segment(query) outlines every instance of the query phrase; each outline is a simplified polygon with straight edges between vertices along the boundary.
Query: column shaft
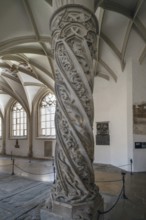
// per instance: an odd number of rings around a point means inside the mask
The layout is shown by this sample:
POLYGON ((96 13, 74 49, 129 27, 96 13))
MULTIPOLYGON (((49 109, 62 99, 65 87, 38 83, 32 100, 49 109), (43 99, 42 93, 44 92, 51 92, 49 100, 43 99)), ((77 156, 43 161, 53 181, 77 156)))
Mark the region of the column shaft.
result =
MULTIPOLYGON (((57 10, 51 20, 52 40, 52 48, 54 52, 55 68, 55 88, 57 103, 55 119, 56 129, 56 147, 55 158, 57 174, 56 184, 53 188, 51 196, 54 202, 66 204, 73 205, 73 213, 68 216, 68 219, 79 219, 76 217, 80 215, 80 219, 96 219, 97 215, 93 212, 95 200, 101 199, 98 188, 94 182, 94 173, 92 164, 94 155, 94 141, 92 128, 93 124, 94 110, 92 92, 93 94, 94 72, 94 63, 96 48, 98 25, 95 16, 87 9, 79 5, 68 5, 57 10), (84 210, 81 204, 86 204, 84 210), (78 203, 78 210, 76 206, 78 203)), ((57 203, 57 209, 54 209, 54 212, 59 210, 57 203)))

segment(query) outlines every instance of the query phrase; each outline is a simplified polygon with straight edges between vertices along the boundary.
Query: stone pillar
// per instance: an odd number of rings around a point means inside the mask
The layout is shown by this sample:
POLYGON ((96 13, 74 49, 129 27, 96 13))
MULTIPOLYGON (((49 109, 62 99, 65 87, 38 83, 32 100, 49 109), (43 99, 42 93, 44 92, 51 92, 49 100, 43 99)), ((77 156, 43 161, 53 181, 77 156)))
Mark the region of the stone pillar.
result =
MULTIPOLYGON (((1 154, 4 155, 6 154, 6 120, 4 120, 3 116, 2 119, 2 126, 3 124, 2 129, 3 129, 2 134, 2 150, 1 154)), ((5 116, 4 115, 4 117, 5 117, 5 116)))
POLYGON ((28 157, 31 158, 33 157, 33 126, 32 113, 30 113, 29 116, 29 135, 28 133, 29 140, 29 144, 28 157))
POLYGON ((2 143, 2 150, 0 154, 2 155, 6 155, 6 149, 5 144, 5 140, 3 140, 2 143))
MULTIPOLYGON (((93 94, 94 72, 93 66, 96 50, 96 45, 98 28, 98 24, 95 16, 86 8, 80 5, 71 4, 60 8, 55 12, 51 20, 52 40, 52 48, 54 53, 55 85, 55 89, 57 102, 55 119, 56 129, 56 146, 55 159, 57 175, 56 183, 51 192, 52 208, 52 213, 58 214, 52 219, 79 220, 77 219, 95 220, 99 219, 97 210, 102 209, 103 202, 99 192, 99 190, 94 181, 94 173, 92 164, 94 155, 94 141, 92 128, 93 124, 94 110, 92 92, 93 94)), ((51 219, 51 213, 48 218, 51 219)))

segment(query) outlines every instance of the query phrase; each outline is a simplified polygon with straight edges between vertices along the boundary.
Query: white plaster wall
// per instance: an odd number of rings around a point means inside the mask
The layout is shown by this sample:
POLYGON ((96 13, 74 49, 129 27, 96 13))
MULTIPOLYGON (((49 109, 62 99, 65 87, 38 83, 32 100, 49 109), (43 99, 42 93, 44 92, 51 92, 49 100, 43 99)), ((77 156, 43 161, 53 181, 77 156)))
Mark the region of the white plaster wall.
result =
MULTIPOLYGON (((129 165, 131 158, 133 162, 133 85, 132 81, 133 83, 132 70, 132 60, 130 59, 131 60, 127 60, 126 67, 126 75, 127 81, 126 79, 127 85, 127 104, 126 102, 127 108, 127 139, 128 155, 128 163, 129 165)), ((129 166, 125 167, 130 171, 131 167, 129 166)))
MULTIPOLYGON (((136 104, 140 104, 144 102, 146 102, 146 61, 143 62, 143 65, 139 65, 138 61, 136 60, 137 59, 133 60, 133 103, 136 104)), ((146 171, 146 149, 135 149, 134 146, 134 142, 146 142, 146 135, 142 135, 134 134, 133 148, 134 160, 134 171, 146 171)))
POLYGON ((16 140, 11 139, 7 139, 6 142, 6 153, 7 155, 11 155, 11 153, 12 151, 12 154, 18 156, 22 156, 26 157, 28 156, 29 146, 28 139, 24 139, 22 140, 18 139, 18 143, 20 147, 21 148, 15 148, 16 140))
MULTIPOLYGON (((109 121, 110 139, 110 146, 97 146, 95 142, 95 146, 94 163, 103 163, 112 164, 118 166, 124 165, 129 163, 129 158, 133 157, 132 156, 132 152, 128 149, 131 149, 132 137, 132 112, 131 108, 132 104, 132 100, 130 103, 129 100, 131 99, 132 93, 131 88, 132 90, 131 67, 131 62, 126 67, 124 72, 121 71, 117 72, 118 76, 118 81, 114 82, 113 80, 107 81, 101 78, 97 77, 95 78, 94 95, 93 93, 95 110, 94 117, 94 138, 96 134, 96 122, 105 121, 109 121), (127 76, 128 73, 131 76, 127 76), (127 125, 129 122, 129 126, 127 125)), ((125 169, 129 169, 128 165, 125 169)))

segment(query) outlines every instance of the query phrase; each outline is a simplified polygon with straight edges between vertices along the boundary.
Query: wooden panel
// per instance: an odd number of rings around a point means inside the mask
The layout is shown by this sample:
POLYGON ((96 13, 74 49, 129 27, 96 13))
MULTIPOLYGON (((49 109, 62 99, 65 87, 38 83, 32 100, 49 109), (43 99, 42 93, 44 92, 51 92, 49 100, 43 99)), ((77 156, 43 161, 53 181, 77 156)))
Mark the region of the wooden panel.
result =
POLYGON ((44 156, 47 157, 52 157, 52 141, 45 141, 44 144, 44 156))

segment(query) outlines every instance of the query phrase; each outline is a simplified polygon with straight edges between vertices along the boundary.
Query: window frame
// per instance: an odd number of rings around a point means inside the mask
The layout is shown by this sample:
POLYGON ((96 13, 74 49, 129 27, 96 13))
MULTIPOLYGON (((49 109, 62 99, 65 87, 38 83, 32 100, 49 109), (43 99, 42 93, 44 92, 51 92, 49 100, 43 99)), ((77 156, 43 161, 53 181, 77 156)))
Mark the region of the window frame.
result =
MULTIPOLYGON (((52 92, 50 92, 42 96, 38 104, 38 109, 37 107, 38 115, 38 121, 37 134, 37 138, 40 139, 54 139, 52 140, 56 139, 56 134, 55 123, 55 119, 56 105, 56 97, 54 93, 52 92), (53 96, 54 100, 53 101, 54 106, 53 107, 55 106, 54 112, 51 113, 50 116, 51 114, 54 115, 54 120, 51 121, 54 121, 53 124, 55 126, 50 127, 50 131, 50 135, 49 133, 47 136, 46 131, 44 135, 42 134, 41 129, 44 129, 42 128, 41 127, 41 122, 42 124, 41 117, 42 117, 41 114, 42 103, 46 98, 48 96, 50 95, 53 96), (51 134, 51 132, 52 128, 55 129, 55 134, 51 134), (55 101, 55 105, 54 103, 55 101)), ((49 128, 44 127, 45 131, 47 129, 49 129, 49 128)), ((45 124, 50 121, 44 121, 45 124)), ((44 114, 45 116, 48 114, 44 114)), ((46 109, 45 111, 47 111, 46 109)))
MULTIPOLYGON (((16 101, 11 105, 10 112, 10 139, 27 139, 28 137, 28 116, 26 111, 22 105, 17 101, 16 101), (26 131, 26 135, 25 136, 23 132, 23 135, 19 135, 18 137, 18 135, 14 135, 13 132, 14 131, 13 128, 13 118, 14 120, 13 115, 13 108, 18 104, 22 107, 23 111, 22 110, 23 115, 23 119, 27 122, 26 123, 23 123, 23 126, 22 126, 24 130, 24 125, 25 124, 26 124, 26 129, 25 127, 26 131), (24 114, 25 112, 25 116, 24 118, 24 114)), ((19 114, 19 118, 17 120, 19 119, 21 121, 21 116, 19 114)), ((19 121, 19 126, 21 126, 21 122, 20 122, 19 121)), ((21 129, 21 127, 19 130, 20 133, 21 129)), ((17 124, 16 122, 16 126, 17 128, 17 124)), ((17 133, 17 129, 16 127, 16 131, 17 133)), ((17 112, 16 113, 17 115, 17 112)))

